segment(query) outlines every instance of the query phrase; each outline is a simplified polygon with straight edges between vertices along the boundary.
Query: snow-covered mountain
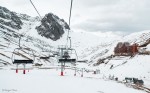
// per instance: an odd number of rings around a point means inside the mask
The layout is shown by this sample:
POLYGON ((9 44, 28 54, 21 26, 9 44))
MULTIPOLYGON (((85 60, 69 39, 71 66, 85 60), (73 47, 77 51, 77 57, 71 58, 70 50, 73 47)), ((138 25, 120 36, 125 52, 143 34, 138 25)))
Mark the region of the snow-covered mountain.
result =
POLYGON ((62 37, 63 33, 64 35, 65 30, 70 30, 70 29, 67 23, 62 19, 61 19, 57 16, 51 13, 47 14, 46 14, 44 18, 42 18, 41 23, 41 25, 36 27, 37 30, 40 35, 45 37, 48 38, 49 38, 55 41, 61 38, 59 37, 62 37))
MULTIPOLYGON (((42 23, 41 24, 36 26, 35 28, 40 35, 50 39, 55 40, 60 39, 60 38, 64 33, 65 31, 70 29, 67 23, 62 19, 61 19, 57 16, 51 13, 47 14, 46 13, 45 17, 40 20, 36 20, 42 23)), ((25 23, 22 21, 30 21, 32 20, 31 17, 25 14, 18 14, 14 12, 12 12, 6 8, 4 7, 0 7, 0 23, 3 25, 8 26, 14 29, 18 30, 22 28, 22 25, 25 23)), ((35 19, 37 18, 32 18, 35 19)))
POLYGON ((90 68, 91 66, 91 69, 99 69, 103 75, 109 77, 109 76, 113 76, 117 77, 121 80, 122 80, 126 77, 135 77, 144 80, 147 87, 150 87, 149 83, 150 77, 150 64, 149 60, 150 60, 149 56, 150 46, 149 42, 150 36, 150 30, 148 30, 146 31, 136 32, 118 39, 119 40, 112 41, 114 42, 107 43, 104 45, 99 45, 92 48, 90 47, 86 49, 85 50, 82 56, 83 59, 85 60, 89 60, 87 66, 82 64, 83 65, 79 64, 80 67, 90 68), (141 46, 143 47, 139 47, 139 51, 144 51, 145 54, 142 54, 138 53, 134 56, 133 57, 129 56, 113 56, 114 54, 114 49, 116 46, 118 42, 128 42, 131 44, 137 43, 139 46, 143 45, 141 46))
POLYGON ((13 12, 4 7, 0 7, 0 29, 1 37, 0 35, 1 47, 1 54, 0 56, 2 56, 1 62, 4 63, 12 63, 11 61, 12 57, 11 56, 15 49, 18 48, 19 48, 19 40, 21 36, 21 41, 20 46, 23 48, 29 48, 34 52, 35 52, 34 56, 39 56, 40 58, 40 55, 43 56, 41 52, 45 51, 50 53, 48 55, 46 52, 45 57, 51 55, 53 51, 54 53, 56 47, 50 43, 49 42, 49 41, 52 42, 57 40, 61 38, 64 33, 70 29, 66 22, 55 15, 51 13, 47 14, 41 21, 38 17, 31 17, 25 14, 19 14, 15 12, 13 12), (6 51, 8 52, 5 52, 6 51))
MULTIPOLYGON (((3 62, 11 63, 11 56, 14 49, 19 47, 19 38, 22 37, 21 40, 21 47, 28 48, 32 49, 35 53, 34 53, 36 57, 37 56, 36 60, 41 60, 37 58, 41 56, 46 55, 44 56, 50 55, 55 52, 57 51, 57 47, 60 45, 66 45, 67 43, 67 33, 70 28, 64 20, 59 18, 59 17, 51 13, 45 15, 41 21, 38 17, 31 17, 25 14, 20 14, 13 12, 12 12, 6 8, 2 7, 0 7, 0 31, 1 35, 0 39, 1 43, 1 56, 6 58, 0 60, 3 62), (50 53, 44 53, 43 51, 49 52, 50 53)), ((116 35, 112 33, 107 34, 105 33, 101 33, 97 32, 96 34, 92 32, 76 31, 72 31, 71 29, 70 34, 70 35, 72 42, 72 46, 77 52, 80 61, 81 60, 87 60, 87 63, 92 66, 98 62, 98 60, 108 57, 114 54, 114 48, 117 44, 119 42, 127 42, 132 43, 130 44, 136 43, 140 45, 144 44, 148 39, 149 41, 150 31, 146 31, 134 33, 131 34, 123 37, 116 35)), ((150 47, 146 46, 147 50, 148 49, 150 47)), ((106 62, 109 60, 105 60, 106 62)))
MULTIPOLYGON (((22 55, 23 58, 27 58, 31 59, 35 58, 35 63, 41 63, 45 66, 50 65, 54 65, 57 61, 56 57, 45 60, 40 57, 49 57, 58 51, 57 48, 61 45, 67 45, 70 43, 67 40, 68 31, 70 31, 70 35, 72 44, 72 48, 74 48, 78 55, 78 60, 77 67, 81 68, 92 69, 92 70, 99 69, 104 76, 113 75, 120 78, 118 79, 124 79, 124 77, 134 77, 142 79, 147 82, 149 82, 150 78, 150 65, 149 59, 150 61, 149 55, 143 55, 137 54, 133 57, 127 56, 119 56, 111 57, 114 53, 114 49, 118 42, 128 42, 132 44, 136 43, 140 45, 145 45, 142 50, 146 51, 150 51, 150 30, 133 33, 129 35, 125 36, 121 36, 117 35, 112 32, 108 33, 95 32, 77 31, 72 31, 65 21, 57 16, 51 13, 45 15, 41 21, 38 17, 31 17, 25 14, 19 14, 11 11, 4 7, 0 7, 0 66, 8 65, 12 65, 12 62, 14 58, 14 55, 18 56, 22 55), (19 46, 25 50, 16 51, 19 46), (84 61, 87 63, 79 63, 84 61), (19 43, 19 38, 21 42, 19 43), (99 61, 103 60, 103 62, 99 61)), ((145 86, 150 86, 148 83, 145 86)))
POLYGON ((98 59, 107 57, 113 55, 114 55, 114 49, 116 46, 118 42, 129 42, 131 44, 135 44, 135 43, 139 45, 139 46, 143 45, 147 45, 144 47, 139 48, 139 51, 143 49, 144 48, 148 51, 150 51, 149 48, 150 32, 150 30, 145 30, 147 31, 143 31, 130 34, 131 35, 124 36, 114 40, 114 41, 107 43, 104 45, 99 46, 95 46, 95 49, 94 47, 91 49, 89 49, 93 52, 87 53, 89 52, 85 52, 85 57, 84 55, 83 58, 86 57, 84 58, 88 59, 93 62, 97 62, 98 60, 98 59), (86 56, 87 55, 89 56, 86 56))
MULTIPOLYGON (((64 20, 59 18, 59 17, 51 13, 45 15, 41 20, 37 17, 31 17, 25 14, 19 14, 11 11, 4 7, 0 7, 0 28, 1 38, 0 36, 1 42, 1 47, 2 51, 1 52, 1 56, 5 58, 3 59, 2 60, 3 64, 4 62, 11 63, 11 56, 14 50, 14 49, 19 47, 19 39, 21 36, 21 41, 20 46, 24 48, 28 48, 32 49, 32 51, 36 52, 33 54, 37 57, 44 56, 41 54, 44 53, 46 57, 52 54, 57 51, 57 47, 60 45, 66 45, 67 43, 67 33, 70 28, 64 20), (45 53, 42 51, 49 52, 51 53, 45 53)), ((72 47, 75 48, 79 57, 80 58, 81 58, 86 55, 85 53, 87 48, 91 48, 93 52, 93 50, 92 48, 99 45, 102 46, 109 43, 114 40, 113 37, 107 37, 106 35, 106 39, 104 36, 102 37, 89 32, 82 32, 70 31, 70 35, 72 42, 72 47), (104 41, 105 39, 105 42, 101 42, 104 41)), ((36 60, 40 60, 37 58, 36 58, 36 60)))
POLYGON ((21 20, 16 14, 15 12, 11 12, 11 11, 4 7, 1 7, 0 5, 0 23, 6 26, 8 26, 14 29, 21 29, 22 24, 23 24, 21 20))

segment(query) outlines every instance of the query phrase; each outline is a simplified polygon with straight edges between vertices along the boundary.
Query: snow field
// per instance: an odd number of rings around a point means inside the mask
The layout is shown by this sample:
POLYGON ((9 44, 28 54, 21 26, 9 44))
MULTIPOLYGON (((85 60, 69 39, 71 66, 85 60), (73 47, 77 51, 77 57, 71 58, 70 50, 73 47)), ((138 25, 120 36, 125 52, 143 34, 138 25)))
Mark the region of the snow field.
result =
MULTIPOLYGON (((60 69, 49 69, 43 70, 45 69, 39 69, 41 70, 35 69, 31 70, 24 75, 22 73, 24 72, 19 70, 19 74, 18 72, 16 75, 15 70, 4 69, 6 70, 0 70, 0 81, 1 79, 0 86, 0 93, 8 93, 9 90, 9 93, 146 93, 143 91, 141 91, 126 87, 125 85, 117 83, 113 81, 106 81, 102 79, 88 78, 84 77, 80 77, 79 73, 76 77, 72 75, 74 75, 74 71, 72 71, 68 69, 65 70, 65 76, 60 76, 60 69)), ((85 73, 85 77, 87 73, 85 73)))

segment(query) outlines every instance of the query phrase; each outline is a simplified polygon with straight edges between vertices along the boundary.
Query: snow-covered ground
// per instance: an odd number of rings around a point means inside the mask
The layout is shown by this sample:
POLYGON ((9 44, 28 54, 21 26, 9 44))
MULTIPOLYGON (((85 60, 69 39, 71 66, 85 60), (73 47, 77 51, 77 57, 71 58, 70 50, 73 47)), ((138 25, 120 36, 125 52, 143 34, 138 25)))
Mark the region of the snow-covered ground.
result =
MULTIPOLYGON (((88 76, 88 73, 84 73, 84 77, 80 77, 80 76, 78 73, 77 76, 73 76, 74 73, 75 72, 67 69, 65 71, 65 76, 60 76, 60 70, 58 69, 53 69, 41 70, 35 69, 31 70, 24 75, 21 70, 17 75, 15 72, 15 70, 11 70, 7 68, 0 70, 0 93, 145 93, 144 91, 138 90, 128 87, 123 84, 117 83, 116 81, 112 81, 103 79, 91 78, 87 78, 86 75, 88 76)), ((90 75, 91 77, 93 76, 91 75, 90 75)))
POLYGON ((121 57, 116 57, 111 60, 106 64, 102 64, 99 66, 96 67, 101 70, 101 73, 105 74, 107 76, 111 75, 111 76, 113 75, 122 81, 126 77, 136 78, 144 80, 144 85, 150 88, 150 68, 149 55, 136 55, 135 58, 126 57, 120 58, 121 57), (111 69, 112 64, 113 66, 111 69))
MULTIPOLYGON (((76 49, 80 61, 81 60, 88 60, 87 63, 77 63, 76 67, 81 69, 82 68, 93 71, 97 69, 101 71, 99 75, 94 75, 91 73, 84 73, 84 78, 80 77, 82 72, 77 73, 77 77, 73 77, 74 71, 70 70, 65 70, 65 76, 61 77, 60 74, 60 69, 49 69, 45 70, 41 69, 40 70, 35 68, 25 75, 24 76, 20 70, 17 75, 14 70, 9 69, 16 67, 13 65, 12 67, 12 52, 14 52, 14 49, 19 47, 18 45, 19 38, 15 38, 15 34, 20 34, 18 33, 25 35, 21 39, 21 46, 26 48, 30 48, 36 56, 34 63, 43 63, 42 68, 47 68, 52 67, 58 65, 56 58, 50 58, 47 62, 39 57, 46 56, 53 53, 48 51, 57 51, 57 47, 60 45, 67 45, 67 30, 60 40, 54 41, 45 38, 39 35, 36 30, 35 27, 41 23, 37 20, 24 21, 24 19, 22 29, 18 31, 9 27, 6 27, 12 30, 10 32, 5 29, 0 28, 1 32, 0 39, 1 44, 0 45, 0 58, 1 56, 0 63, 0 93, 8 93, 6 92, 13 93, 51 93, 49 92, 58 93, 128 93, 144 93, 144 91, 138 90, 133 89, 128 87, 123 84, 118 83, 114 81, 107 80, 105 77, 113 76, 118 77, 119 81, 123 81, 125 77, 138 78, 144 80, 144 86, 150 88, 150 65, 149 59, 150 61, 149 55, 137 55, 132 58, 128 57, 115 57, 110 60, 105 60, 106 64, 101 64, 97 66, 93 66, 94 63, 97 63, 97 60, 107 57, 114 54, 114 48, 118 42, 128 42, 132 44, 135 43, 142 44, 149 39, 150 34, 150 30, 131 34, 123 37, 116 35, 112 33, 89 32, 81 31, 70 31, 70 35, 72 43, 72 48, 76 49), (8 67, 2 63, 9 63, 8 67), (49 54, 43 52, 47 50, 49 54)), ((144 48, 150 52, 150 45, 144 48)), ((32 57, 26 53, 24 55, 32 57)), ((69 46, 69 41, 68 44, 69 46)), ((22 51, 21 52, 23 55, 22 51)))

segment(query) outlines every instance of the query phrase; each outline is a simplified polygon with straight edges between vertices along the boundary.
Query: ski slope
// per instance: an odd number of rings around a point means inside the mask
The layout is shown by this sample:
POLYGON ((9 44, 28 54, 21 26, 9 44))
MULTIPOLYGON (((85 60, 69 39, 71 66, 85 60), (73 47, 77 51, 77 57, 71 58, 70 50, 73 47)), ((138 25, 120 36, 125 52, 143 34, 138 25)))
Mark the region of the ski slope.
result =
MULTIPOLYGON (((133 58, 127 57, 115 57, 110 60, 106 60, 107 64, 101 64, 94 67, 93 64, 97 62, 98 59, 107 57, 113 54, 114 48, 118 42, 126 42, 142 44, 148 39, 150 35, 150 30, 136 33, 122 37, 111 33, 90 32, 82 31, 70 31, 70 35, 72 42, 72 48, 76 49, 78 55, 80 60, 88 60, 88 63, 77 63, 76 68, 82 68, 94 71, 96 69, 100 70, 100 75, 94 75, 91 73, 84 73, 83 79, 81 76, 81 72, 77 73, 77 77, 74 77, 74 71, 70 70, 65 70, 65 76, 59 76, 60 72, 60 69, 48 69, 46 70, 33 68, 30 72, 25 75, 23 75, 21 70, 17 75, 15 72, 16 71, 11 69, 16 67, 12 65, 12 61, 11 57, 13 52, 15 48, 18 48, 18 38, 9 37, 1 32, 0 41, 1 43, 0 48, 1 58, 0 62, 8 62, 9 66, 8 67, 1 63, 0 64, 0 93, 8 93, 6 92, 13 93, 48 93, 52 92, 53 93, 146 93, 143 91, 134 89, 126 86, 117 82, 106 79, 103 77, 109 77, 109 75, 113 76, 118 77, 119 81, 123 81, 125 77, 133 77, 138 78, 144 80, 144 86, 150 88, 150 65, 149 59, 150 61, 149 55, 137 55, 133 58), (111 70, 110 68, 113 64, 113 68, 111 70)), ((23 34, 24 36, 21 41, 21 46, 25 47, 29 47, 30 49, 34 50, 34 54, 37 56, 35 62, 36 63, 41 63, 44 65, 40 68, 45 68, 51 66, 53 67, 61 64, 58 64, 56 58, 52 58, 45 62, 44 60, 40 60, 39 57, 47 55, 47 54, 41 52, 44 50, 53 51, 57 51, 57 47, 60 45, 69 45, 70 42, 67 43, 67 30, 60 40, 54 41, 45 38, 39 35, 36 30, 35 27, 41 23, 37 20, 32 19, 29 21, 23 21, 23 25, 21 30, 17 31, 9 27, 7 27, 15 32, 10 32, 5 29, 0 29, 7 33, 8 35, 16 32, 19 34, 23 34)), ((150 49, 149 45, 145 47, 148 51, 150 49)))
POLYGON ((59 76, 60 72, 60 70, 56 69, 39 70, 37 69, 31 70, 24 75, 21 70, 17 75, 15 72, 15 70, 11 70, 4 68, 6 69, 0 70, 1 77, 0 75, 0 79, 1 81, 0 84, 0 93, 147 93, 145 92, 140 90, 136 90, 132 88, 128 87, 123 84, 118 83, 115 81, 106 80, 102 79, 92 78, 87 78, 88 74, 89 73, 85 73, 83 78, 79 76, 81 75, 77 74, 77 76, 73 76, 74 72, 74 71, 69 70, 65 70, 65 76, 59 76))

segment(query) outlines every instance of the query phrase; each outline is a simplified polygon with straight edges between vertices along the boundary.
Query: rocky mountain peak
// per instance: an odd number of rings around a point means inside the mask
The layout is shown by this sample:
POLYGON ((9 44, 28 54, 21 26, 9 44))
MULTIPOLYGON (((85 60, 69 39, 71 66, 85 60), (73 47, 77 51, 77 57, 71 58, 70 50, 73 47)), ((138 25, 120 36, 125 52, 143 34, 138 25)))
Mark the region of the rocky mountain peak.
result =
POLYGON ((41 25, 36 27, 37 30, 40 35, 45 37, 48 38, 49 38, 55 41, 59 39, 60 39, 60 37, 64 34, 65 30, 69 30, 70 29, 67 23, 62 19, 61 19, 57 16, 51 13, 48 13, 48 15, 47 13, 41 21, 41 25))
POLYGON ((19 30, 17 29, 21 29, 21 26, 24 24, 22 22, 15 12, 12 12, 7 9, 8 8, 2 7, 0 5, 0 23, 4 25, 9 26, 13 28, 19 30))

